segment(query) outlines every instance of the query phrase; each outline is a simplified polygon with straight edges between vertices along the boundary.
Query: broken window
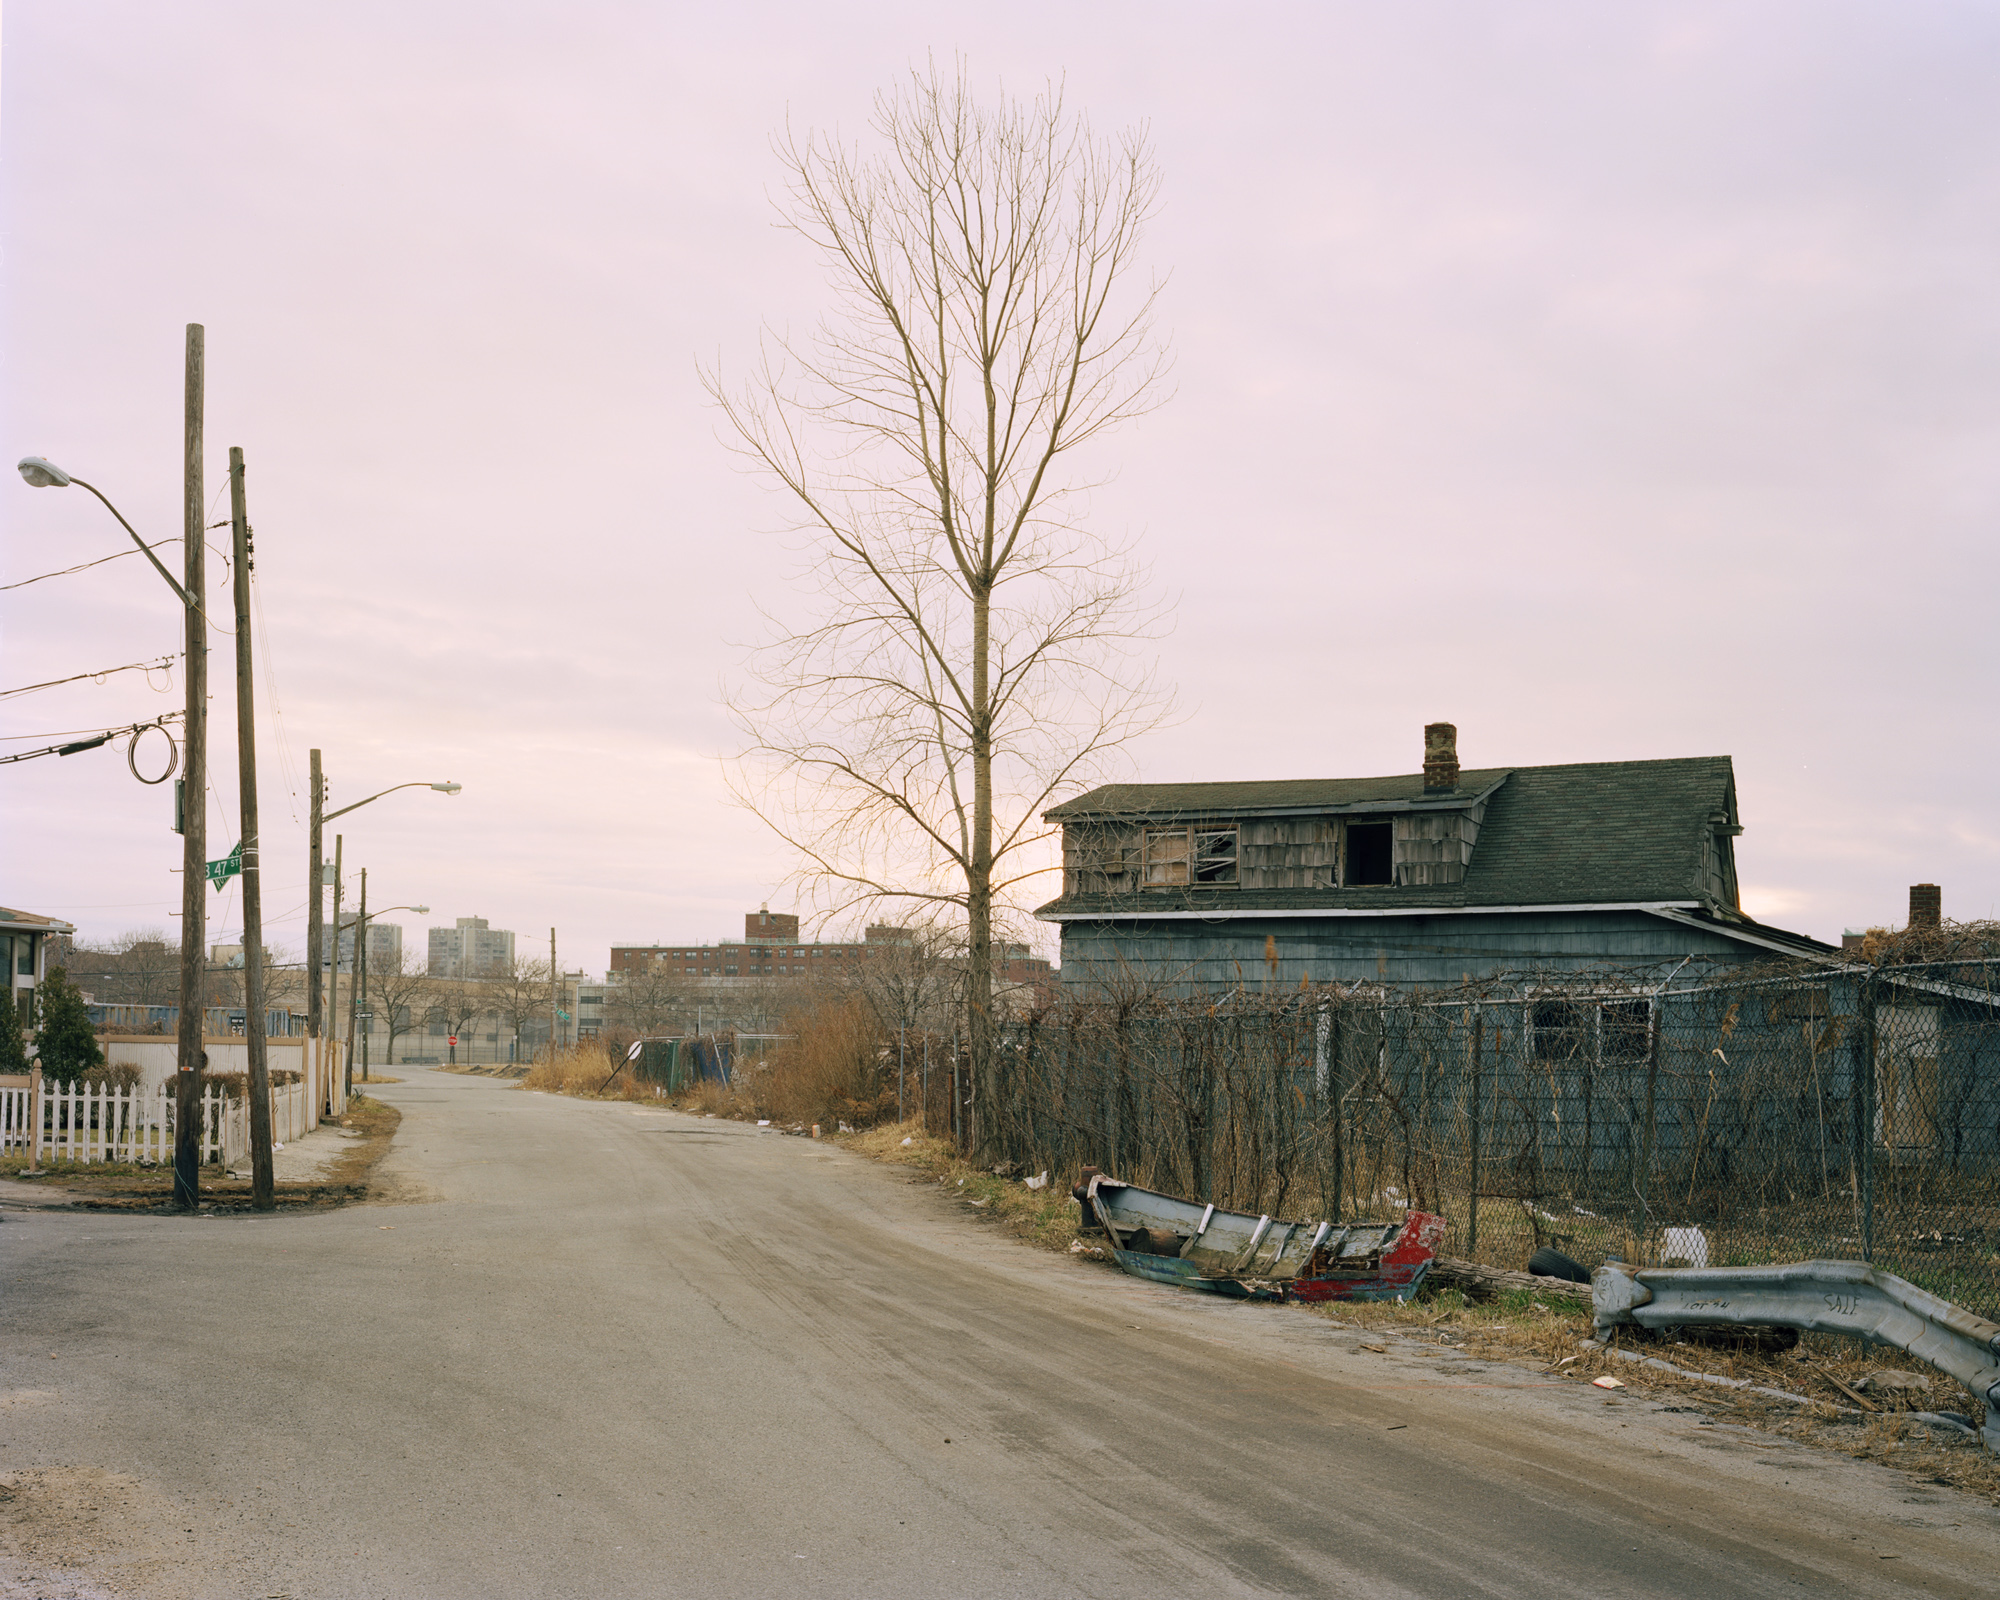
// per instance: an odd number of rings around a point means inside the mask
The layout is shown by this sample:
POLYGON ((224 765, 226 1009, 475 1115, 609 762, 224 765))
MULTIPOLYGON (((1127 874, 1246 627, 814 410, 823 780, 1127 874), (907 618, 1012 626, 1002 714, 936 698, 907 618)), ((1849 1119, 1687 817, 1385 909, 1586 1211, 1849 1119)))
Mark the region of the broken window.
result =
POLYGON ((1349 886, 1388 886, 1394 884, 1393 841, 1393 824, 1387 821, 1348 823, 1346 829, 1346 866, 1345 883, 1349 886))
POLYGON ((1237 832, 1234 827, 1147 829, 1145 843, 1145 882, 1148 887, 1166 887, 1194 885, 1232 885, 1238 882, 1237 832))
POLYGON ((1545 1062, 1567 1062, 1586 1053, 1588 1041, 1588 1015, 1585 1008, 1569 1000, 1543 1000, 1532 1004, 1531 1011, 1532 1055, 1534 1060, 1545 1062))
POLYGON ((1625 1065, 1644 1061, 1649 1055, 1651 1031, 1651 1005, 1647 999, 1605 1001, 1599 1008, 1600 1058, 1605 1065, 1625 1065))
POLYGON ((1237 882, 1237 833, 1235 829, 1194 830, 1194 880, 1200 884, 1233 884, 1237 882))

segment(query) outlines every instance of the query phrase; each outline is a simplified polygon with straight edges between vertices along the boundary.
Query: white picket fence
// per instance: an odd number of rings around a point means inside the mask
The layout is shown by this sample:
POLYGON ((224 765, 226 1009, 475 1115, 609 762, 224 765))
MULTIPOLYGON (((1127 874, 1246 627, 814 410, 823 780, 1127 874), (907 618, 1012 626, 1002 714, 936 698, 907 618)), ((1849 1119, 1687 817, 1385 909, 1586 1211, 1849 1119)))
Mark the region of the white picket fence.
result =
MULTIPOLYGON (((63 1086, 16 1076, 0 1081, 0 1151, 32 1151, 33 1159, 84 1162, 172 1163, 174 1153, 175 1104, 171 1083, 148 1090, 100 1085, 63 1086)), ((231 1165, 249 1159, 249 1105, 248 1096, 231 1099, 221 1085, 207 1083, 202 1098, 200 1161, 231 1165)), ((295 1140, 318 1124, 317 1107, 309 1082, 299 1081, 271 1087, 272 1137, 279 1144, 295 1140)))

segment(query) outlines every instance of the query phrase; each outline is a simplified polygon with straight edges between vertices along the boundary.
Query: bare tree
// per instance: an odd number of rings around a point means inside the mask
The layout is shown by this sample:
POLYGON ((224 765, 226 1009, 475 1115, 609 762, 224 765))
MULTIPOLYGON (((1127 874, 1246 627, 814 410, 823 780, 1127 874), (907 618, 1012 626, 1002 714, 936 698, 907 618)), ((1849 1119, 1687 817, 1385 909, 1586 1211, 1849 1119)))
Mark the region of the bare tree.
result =
POLYGON ((170 944, 163 929, 149 928, 129 931, 99 945, 77 944, 69 955, 68 976, 100 1003, 151 1005, 178 1003, 180 962, 178 938, 170 944))
POLYGON ((705 993, 693 982, 657 962, 643 962, 617 974, 619 982, 606 988, 606 1023, 637 1036, 653 1035, 695 1023, 697 1000, 705 993))
POLYGON ((517 956, 495 970, 486 985, 491 1006, 513 1029, 515 1057, 519 1058, 521 1036, 526 1023, 549 1017, 551 1003, 551 968, 547 958, 522 958, 517 956))
POLYGON ((394 1065, 396 1040, 420 1026, 427 1009, 427 999, 432 986, 426 960, 398 944, 389 954, 375 954, 370 961, 369 981, 371 1006, 386 1033, 385 1064, 394 1065))
POLYGON ((905 930, 906 938, 872 947, 870 959, 856 964, 846 982, 865 999, 884 1034, 922 1031, 949 1032, 957 1001, 964 991, 964 959, 958 940, 944 929, 923 927, 905 930))
MULTIPOLYGON (((463 1036, 467 1038, 467 1061, 471 1060, 473 1053, 465 1025, 495 1009, 494 998, 483 981, 463 979, 432 979, 428 991, 430 1002, 427 1008, 427 1017, 443 1021, 454 1039, 463 1036)), ((456 1047, 454 1043, 450 1048, 451 1059, 456 1062, 456 1047)))
POLYGON ((980 1106, 993 1099, 992 938, 1029 879, 1053 869, 1042 810, 1100 777, 1113 751, 1159 719, 1165 702, 1136 652, 1159 620, 1125 551, 1081 523, 1079 451, 1158 402, 1165 357, 1150 333, 1159 285, 1135 280, 1135 252, 1159 185, 1142 129, 1101 141, 1052 88, 1032 103, 977 104, 963 76, 931 68, 875 102, 873 156, 817 134, 782 140, 791 227, 817 250, 829 270, 839 307, 807 340, 768 334, 760 373, 740 390, 708 373, 709 388, 746 453, 787 491, 799 529, 810 535, 811 620, 778 626, 731 705, 750 741, 735 770, 738 795, 802 855, 801 884, 826 916, 893 897, 916 901, 963 926, 969 1040, 980 1106))

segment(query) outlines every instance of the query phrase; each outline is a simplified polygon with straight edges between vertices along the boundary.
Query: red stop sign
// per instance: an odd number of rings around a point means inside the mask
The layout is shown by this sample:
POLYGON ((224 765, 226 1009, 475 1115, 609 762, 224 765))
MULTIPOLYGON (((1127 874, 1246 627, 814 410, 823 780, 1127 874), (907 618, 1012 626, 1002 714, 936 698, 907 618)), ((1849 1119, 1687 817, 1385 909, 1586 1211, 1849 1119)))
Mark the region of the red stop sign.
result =
POLYGON ((457 1042, 457 1035, 448 1035, 448 1042, 450 1046, 455 1047, 457 1042))

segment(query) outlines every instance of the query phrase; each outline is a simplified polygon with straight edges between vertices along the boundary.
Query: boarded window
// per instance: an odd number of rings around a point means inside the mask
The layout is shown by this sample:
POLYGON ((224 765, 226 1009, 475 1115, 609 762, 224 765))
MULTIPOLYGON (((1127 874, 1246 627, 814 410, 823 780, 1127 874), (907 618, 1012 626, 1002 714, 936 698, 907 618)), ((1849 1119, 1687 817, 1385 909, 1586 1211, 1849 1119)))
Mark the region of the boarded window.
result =
POLYGON ((1345 883, 1349 886, 1386 886, 1394 884, 1393 843, 1393 825, 1388 821, 1349 823, 1346 829, 1346 868, 1345 883))
POLYGON ((1937 1006, 1898 1006, 1882 1008, 1877 1015, 1877 1086, 1876 1141, 1890 1148, 1925 1148, 1937 1144, 1939 1036, 1939 1015, 1937 1006))
POLYGON ((1145 882, 1148 887, 1183 886, 1189 884, 1189 833, 1184 829, 1148 830, 1146 840, 1145 882))

